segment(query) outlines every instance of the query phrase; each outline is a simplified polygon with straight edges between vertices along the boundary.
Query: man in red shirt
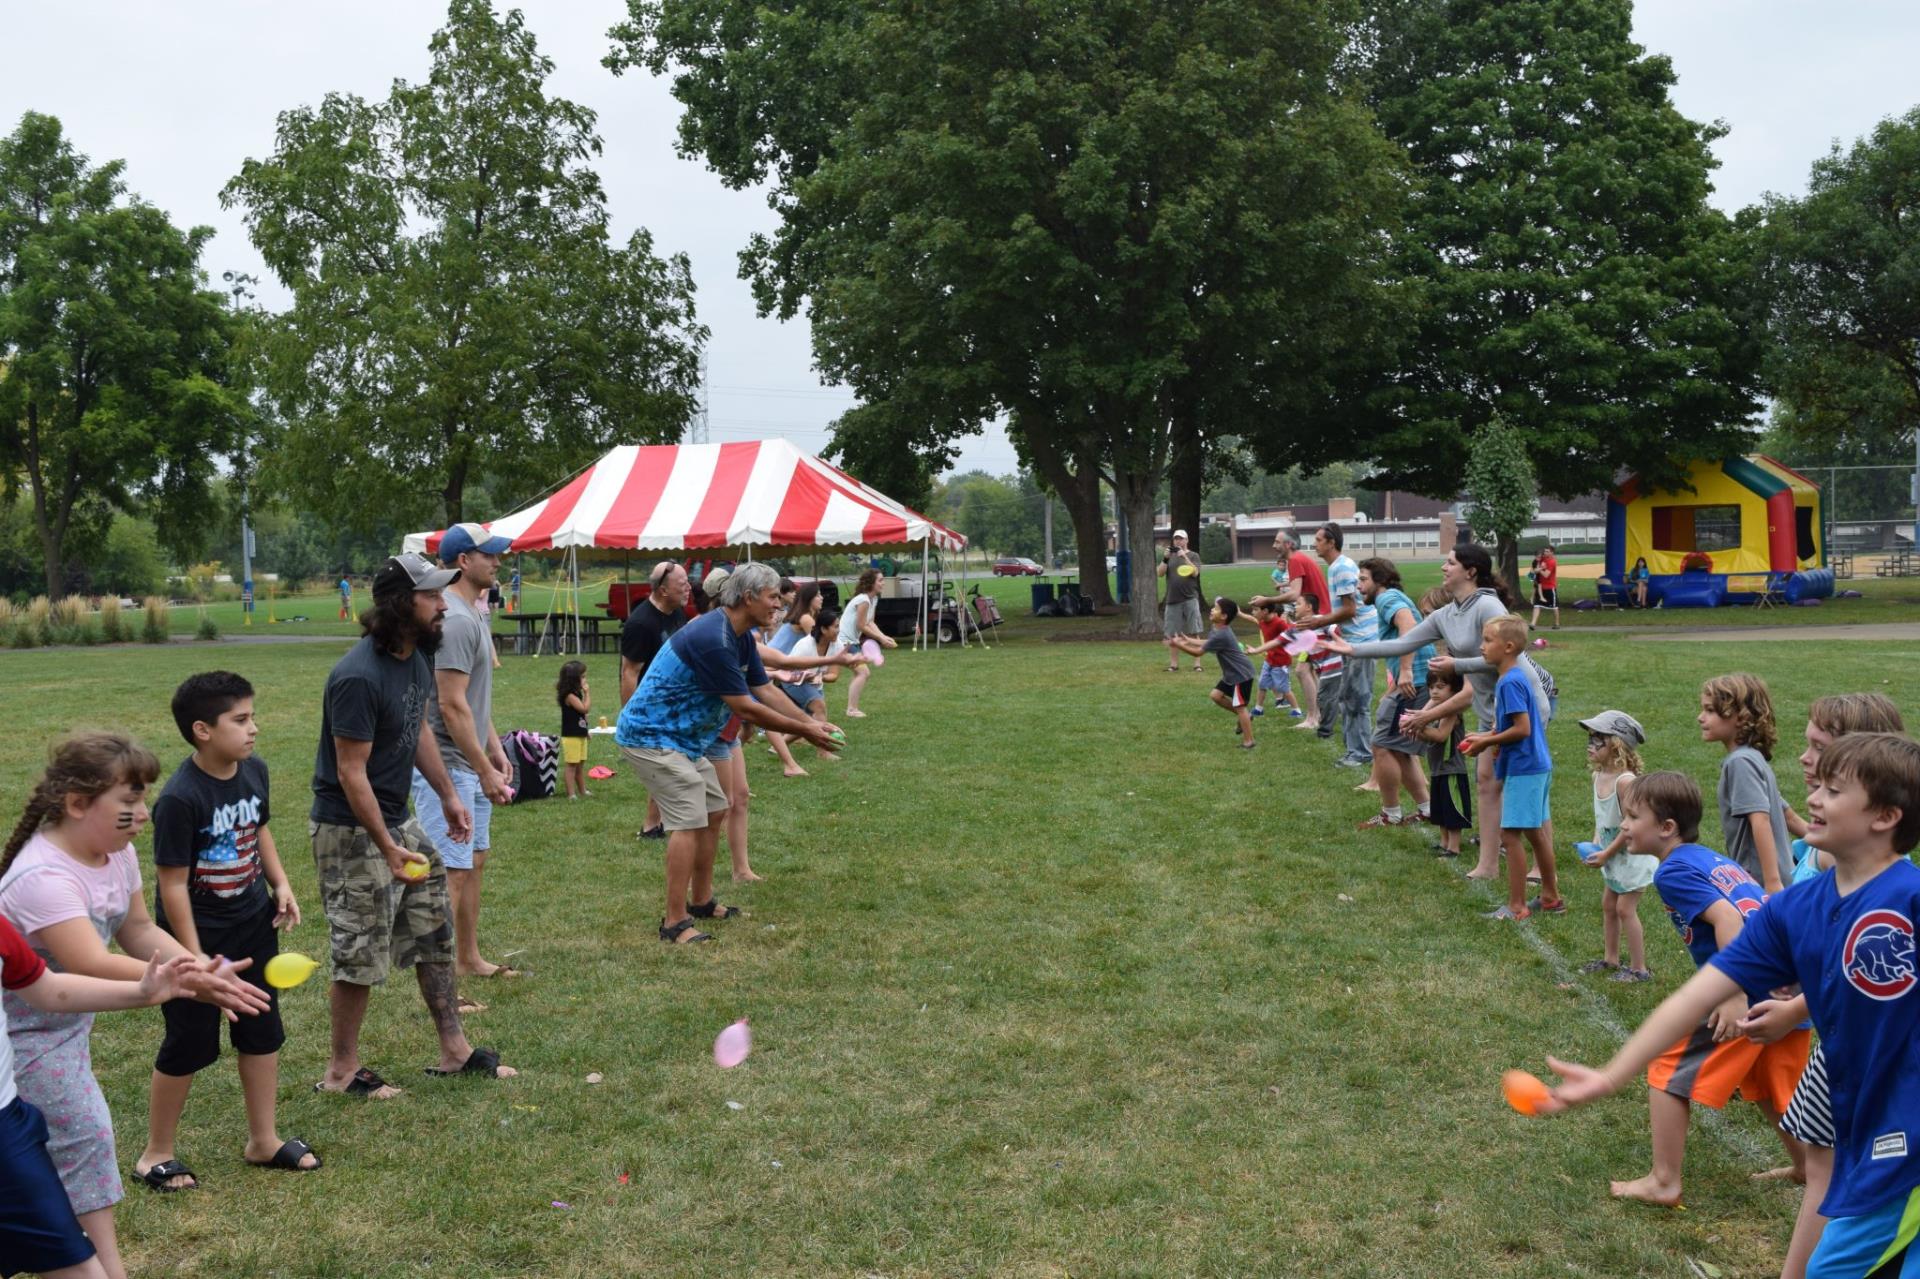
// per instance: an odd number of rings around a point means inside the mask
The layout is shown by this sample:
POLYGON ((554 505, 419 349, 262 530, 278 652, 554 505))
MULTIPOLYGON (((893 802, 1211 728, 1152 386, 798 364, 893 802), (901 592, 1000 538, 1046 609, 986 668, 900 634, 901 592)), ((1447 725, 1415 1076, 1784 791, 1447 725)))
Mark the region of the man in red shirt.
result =
MULTIPOLYGON (((1255 596, 1251 603, 1275 602, 1290 608, 1304 604, 1308 615, 1317 616, 1330 612, 1331 599, 1322 565, 1317 557, 1301 549, 1296 532, 1283 528, 1274 537, 1276 555, 1285 559, 1286 579, 1279 587, 1276 596, 1255 596)), ((1301 662, 1296 667, 1299 686, 1299 702, 1306 716, 1296 727, 1315 730, 1319 726, 1318 699, 1318 678, 1312 662, 1301 662)))
POLYGON ((1560 629, 1560 610, 1557 598, 1557 561, 1551 544, 1542 547, 1533 564, 1534 597, 1530 630, 1537 627, 1542 609, 1549 609, 1553 614, 1552 630, 1560 629))

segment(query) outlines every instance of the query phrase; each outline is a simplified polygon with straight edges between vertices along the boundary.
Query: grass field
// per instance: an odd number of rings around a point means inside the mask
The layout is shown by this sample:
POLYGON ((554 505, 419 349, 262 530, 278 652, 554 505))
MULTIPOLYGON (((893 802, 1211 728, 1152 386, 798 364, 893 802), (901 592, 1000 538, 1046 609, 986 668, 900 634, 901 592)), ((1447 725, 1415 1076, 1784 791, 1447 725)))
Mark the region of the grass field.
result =
MULTIPOLYGON (((1748 1181, 1776 1150, 1751 1107, 1736 1107, 1716 1132, 1696 1124, 1683 1213, 1609 1203, 1605 1181, 1646 1171, 1645 1100, 1636 1094, 1552 1123, 1519 1120, 1498 1098, 1499 1071, 1556 1053, 1594 1061, 1690 969, 1656 902, 1642 904, 1657 982, 1637 989, 1562 975, 1600 949, 1597 874, 1566 869, 1572 911, 1516 930, 1477 918, 1493 901, 1410 831, 1353 832, 1373 808, 1325 745, 1265 720, 1258 751, 1242 754, 1205 694, 1215 675, 1164 674, 1164 648, 1044 640, 1113 630, 1112 619, 1026 619, 1024 581, 995 584, 1012 617, 997 648, 898 655, 873 679, 845 761, 789 782, 754 748, 754 862, 768 882, 722 893, 747 908, 709 947, 669 949, 658 941, 660 845, 636 841, 644 796, 624 774, 581 803, 542 802, 497 813, 483 937, 535 975, 479 994, 492 1006, 469 1029, 525 1073, 510 1083, 428 1081, 430 1028, 409 980, 376 991, 363 1045, 366 1061, 409 1090, 391 1104, 313 1096, 328 1034, 320 979, 288 995, 280 1128, 314 1143, 328 1167, 306 1178, 244 1168, 238 1084, 228 1058, 201 1078, 179 1144, 207 1190, 162 1198, 134 1186, 118 1214, 122 1244, 137 1275, 301 1276, 719 1274, 769 1276, 1681 1276, 1694 1258, 1731 1277, 1775 1274, 1799 1192, 1748 1181), (732 1073, 713 1066, 712 1036, 740 1015, 753 1019, 756 1053, 732 1073)), ((321 643, 0 653, 0 803, 18 805, 53 733, 79 725, 129 728, 174 762, 184 751, 166 715, 169 690, 191 670, 230 665, 258 685, 262 751, 277 781, 275 828, 308 916, 288 945, 321 956, 327 948, 303 826, 322 679, 341 649, 321 643)), ((1752 668, 1771 681, 1790 740, 1816 694, 1875 687, 1916 708, 1910 644, 1728 645, 1574 633, 1544 654, 1562 688, 1555 801, 1562 849, 1589 833, 1577 718, 1618 705, 1648 724, 1650 765, 1684 768, 1710 786, 1718 760, 1690 725, 1698 681, 1723 669, 1752 668)), ((126 1166, 140 1150, 158 1013, 104 1016, 94 1043, 126 1166)), ((555 731, 554 660, 522 658, 497 673, 497 724, 555 731)), ((1253 568, 1209 571, 1208 586, 1243 594, 1265 575, 1253 568)), ((614 658, 591 660, 598 713, 612 713, 614 658)), ((1775 763, 1786 795, 1802 794, 1790 744, 1775 763)), ((1841 620, 1840 604, 1785 616, 1841 620)))

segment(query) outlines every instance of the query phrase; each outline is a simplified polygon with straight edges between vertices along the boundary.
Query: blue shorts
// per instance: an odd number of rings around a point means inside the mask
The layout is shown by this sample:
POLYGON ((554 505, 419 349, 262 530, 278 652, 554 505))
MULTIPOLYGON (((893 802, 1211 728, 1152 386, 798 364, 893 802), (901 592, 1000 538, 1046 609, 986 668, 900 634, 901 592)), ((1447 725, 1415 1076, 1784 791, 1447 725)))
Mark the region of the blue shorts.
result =
POLYGON ((490 850, 490 823, 492 804, 481 788, 477 774, 460 768, 448 766, 448 771, 458 798, 470 813, 471 839, 464 843, 456 843, 450 839, 440 798, 417 769, 413 772, 412 795, 416 816, 447 869, 472 870, 475 850, 483 852, 490 850))
POLYGON ((725 763, 731 760, 735 748, 739 745, 739 739, 730 740, 722 738, 715 741, 705 753, 705 758, 716 765, 725 763))
POLYGON ((1806 1271, 1807 1279, 1863 1279, 1871 1274, 1879 1279, 1920 1279, 1920 1207, 1920 1189, 1916 1189, 1867 1214, 1829 1219, 1806 1271))
POLYGON ((1257 687, 1262 690, 1267 690, 1282 694, 1289 693, 1291 684, 1289 667, 1263 662, 1258 676, 1257 687))
POLYGON ((782 684, 783 690, 791 701, 803 711, 807 711, 811 706, 823 700, 823 693, 818 685, 805 683, 801 684, 782 684))
POLYGON ((1552 772, 1508 775, 1502 783, 1500 825, 1502 830, 1532 830, 1544 826, 1550 818, 1548 805, 1552 772))
POLYGON ((50 1132, 40 1110, 18 1097, 0 1111, 0 1275, 47 1272, 75 1266, 96 1255, 96 1250, 82 1230, 47 1147, 50 1132))

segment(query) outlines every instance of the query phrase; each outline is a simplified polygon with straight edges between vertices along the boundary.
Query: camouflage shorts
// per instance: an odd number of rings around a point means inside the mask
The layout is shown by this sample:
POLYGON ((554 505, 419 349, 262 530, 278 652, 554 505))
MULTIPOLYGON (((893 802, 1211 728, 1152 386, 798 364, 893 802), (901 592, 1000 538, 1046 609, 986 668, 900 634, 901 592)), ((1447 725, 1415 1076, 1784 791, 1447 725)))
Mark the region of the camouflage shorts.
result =
POLYGON ((391 968, 408 968, 421 963, 451 963, 453 959, 452 925, 444 866, 418 822, 411 818, 389 832, 398 845, 429 858, 430 871, 422 881, 404 882, 393 877, 387 863, 367 832, 360 827, 309 822, 323 906, 329 924, 333 980, 359 985, 381 984, 391 968))

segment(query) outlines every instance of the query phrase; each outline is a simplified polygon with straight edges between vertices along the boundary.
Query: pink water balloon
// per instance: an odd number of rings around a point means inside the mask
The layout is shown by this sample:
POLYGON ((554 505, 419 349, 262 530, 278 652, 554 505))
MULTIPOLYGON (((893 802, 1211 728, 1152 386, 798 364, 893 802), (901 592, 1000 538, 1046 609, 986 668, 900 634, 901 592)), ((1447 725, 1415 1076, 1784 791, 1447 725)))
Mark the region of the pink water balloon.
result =
POLYGON ((748 1021, 744 1018, 725 1028, 716 1038, 713 1051, 716 1064, 723 1069, 730 1069, 742 1063, 751 1051, 752 1039, 748 1021))
POLYGON ((876 667, 884 666, 885 658, 881 646, 875 641, 869 638, 861 644, 861 656, 876 667))

